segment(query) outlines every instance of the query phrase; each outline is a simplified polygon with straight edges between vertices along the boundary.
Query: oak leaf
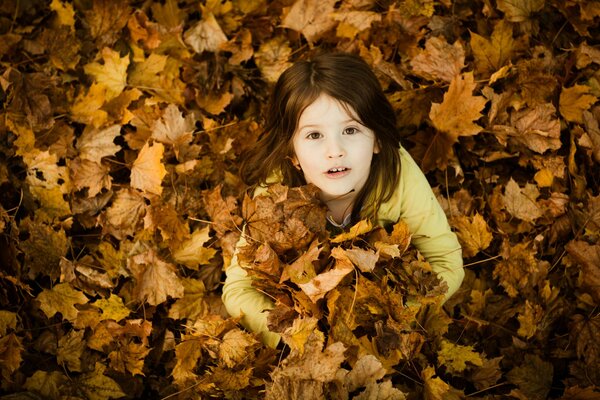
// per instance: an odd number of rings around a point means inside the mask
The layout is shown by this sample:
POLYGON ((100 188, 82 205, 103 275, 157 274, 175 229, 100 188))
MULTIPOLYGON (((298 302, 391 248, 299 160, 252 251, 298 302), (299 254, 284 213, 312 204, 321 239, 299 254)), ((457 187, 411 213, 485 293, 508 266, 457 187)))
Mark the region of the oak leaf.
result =
POLYGON ((477 212, 473 217, 459 216, 453 219, 452 220, 452 224, 457 230, 457 235, 462 245, 463 251, 463 256, 467 258, 472 257, 481 251, 488 248, 493 238, 492 234, 488 225, 484 218, 477 212))
POLYGON ((497 6, 499 10, 503 11, 507 20, 511 22, 524 22, 531 18, 532 14, 543 9, 545 4, 545 0, 498 0, 497 6))
POLYGON ((205 228, 199 229, 193 232, 191 237, 182 243, 173 253, 173 257, 176 262, 183 264, 190 268, 197 270, 200 265, 208 264, 210 260, 217 252, 214 248, 205 247, 206 242, 210 240, 210 227, 206 226, 205 228))
POLYGON ((440 348, 437 355, 438 357, 438 362, 442 365, 451 373, 456 375, 463 372, 469 367, 467 363, 477 366, 483 366, 483 360, 481 354, 475 351, 472 346, 465 346, 452 343, 446 340, 442 340, 440 348))
POLYGON ((124 305, 122 298, 112 293, 111 293, 108 299, 99 299, 92 304, 102 310, 102 320, 111 319, 117 322, 127 317, 132 311, 124 305))
POLYGON ((157 305, 166 301, 168 297, 175 298, 181 298, 184 294, 184 287, 176 273, 175 266, 169 263, 163 262, 153 250, 148 250, 147 252, 136 255, 130 258, 129 263, 129 268, 136 281, 133 293, 134 298, 139 301, 146 301, 151 305, 157 305))
POLYGON ((303 34, 306 39, 311 46, 317 40, 325 33, 331 29, 337 24, 331 16, 334 10, 335 0, 326 0, 322 1, 316 0, 296 0, 290 8, 284 9, 281 26, 294 30, 303 34))
POLYGON ((106 95, 106 101, 113 99, 121 93, 127 84, 127 70, 130 61, 128 54, 121 58, 118 52, 106 47, 101 52, 103 64, 96 62, 86 64, 83 68, 86 74, 93 76, 95 81, 107 88, 106 95))
POLYGON ((48 372, 39 370, 34 372, 32 376, 28 377, 23 387, 26 389, 40 394, 46 398, 53 399, 58 399, 61 395, 61 387, 68 382, 68 378, 61 371, 54 371, 48 372))
POLYGON ((487 39, 471 31, 471 39, 470 43, 475 59, 474 65, 478 72, 487 75, 499 70, 502 67, 510 60, 515 46, 515 42, 513 35, 512 25, 501 19, 495 26, 490 39, 487 39))
POLYGON ((590 87, 586 85, 577 85, 577 84, 569 88, 562 88, 559 100, 559 106, 560 114, 569 122, 583 123, 583 112, 587 111, 598 99, 595 95, 590 94, 590 87))
POLYGON ((22 361, 22 354, 25 350, 19 337, 15 333, 11 333, 3 337, 0 337, 0 359, 2 362, 0 365, 0 375, 3 379, 4 382, 10 382, 12 374, 17 370, 18 370, 22 361))
POLYGON ((540 194, 534 184, 526 184, 522 190, 517 183, 511 178, 505 187, 505 193, 503 197, 504 206, 511 215, 524 221, 532 222, 537 218, 541 217, 542 213, 536 201, 540 194))
POLYGON ((76 319, 78 311, 74 304, 88 304, 88 298, 80 291, 73 289, 69 283, 59 283, 51 289, 44 289, 36 298, 40 304, 40 308, 48 318, 52 318, 57 312, 61 312, 63 319, 73 322, 76 319))
POLYGON ((184 42, 193 48, 195 52, 200 54, 205 51, 212 52, 218 52, 221 46, 228 40, 212 12, 208 11, 205 11, 202 16, 202 20, 200 21, 184 33, 184 42))
POLYGON ((278 36, 261 44, 257 52, 255 52, 254 57, 256 63, 267 82, 273 83, 277 81, 282 72, 292 65, 289 61, 292 51, 286 38, 282 36, 278 36))
POLYGON ((133 164, 131 171, 131 186, 146 192, 159 195, 162 193, 162 180, 167 173, 166 169, 161 161, 164 153, 164 146, 160 143, 154 143, 151 145, 147 142, 139 153, 133 164))
POLYGON ((463 47, 457 40, 452 46, 440 37, 432 37, 425 42, 425 49, 411 59, 410 64, 414 72, 418 75, 430 80, 442 80, 451 83, 453 79, 460 74, 461 70, 465 67, 465 52, 463 47))
POLYGON ((59 365, 67 368, 72 372, 82 372, 81 357, 85 349, 85 343, 83 339, 85 331, 81 330, 71 330, 66 335, 59 339, 57 351, 57 361, 59 365))
POLYGON ((254 52, 252 45, 252 32, 248 29, 242 28, 231 40, 221 46, 221 50, 232 53, 231 57, 228 59, 228 63, 234 65, 238 65, 249 60, 253 56, 254 52))

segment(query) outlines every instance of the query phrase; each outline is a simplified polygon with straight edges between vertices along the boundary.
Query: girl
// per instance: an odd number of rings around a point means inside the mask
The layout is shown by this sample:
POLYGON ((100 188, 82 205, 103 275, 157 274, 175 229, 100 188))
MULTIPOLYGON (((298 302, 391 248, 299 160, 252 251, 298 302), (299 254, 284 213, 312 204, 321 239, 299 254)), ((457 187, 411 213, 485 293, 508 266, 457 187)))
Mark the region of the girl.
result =
MULTIPOLYGON (((265 130, 242 165, 242 178, 256 188, 255 195, 264 194, 266 184, 280 182, 288 186, 298 186, 312 183, 320 189, 320 196, 329 211, 327 219, 335 227, 347 227, 361 219, 367 218, 383 227, 404 220, 412 233, 412 242, 431 265, 434 271, 448 286, 447 299, 457 290, 464 276, 461 247, 425 177, 410 155, 400 145, 394 112, 373 72, 359 56, 342 53, 328 53, 317 56, 311 61, 299 61, 282 74, 275 86, 267 113, 265 130)), ((242 316, 242 324, 249 329, 260 334, 265 344, 275 348, 279 340, 279 335, 268 331, 266 311, 275 307, 270 299, 252 287, 252 280, 234 256, 228 269, 222 297, 230 316, 242 316)), ((238 247, 246 243, 243 234, 238 247)))

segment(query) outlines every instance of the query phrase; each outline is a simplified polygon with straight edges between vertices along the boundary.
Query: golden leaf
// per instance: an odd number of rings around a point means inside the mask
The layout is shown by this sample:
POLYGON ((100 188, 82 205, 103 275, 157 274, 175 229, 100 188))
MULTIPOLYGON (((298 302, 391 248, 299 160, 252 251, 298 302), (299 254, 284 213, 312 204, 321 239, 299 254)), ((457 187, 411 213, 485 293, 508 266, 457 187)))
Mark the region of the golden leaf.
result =
POLYGON ((543 214, 537 203, 536 199, 539 197, 539 193, 535 185, 530 184, 526 184, 525 188, 521 189, 517 183, 511 178, 510 179, 505 188, 505 193, 502 198, 505 208, 511 215, 524 221, 532 222, 543 214))
POLYGON ((449 372, 454 374, 461 373, 468 368, 467 363, 477 366, 483 366, 483 360, 481 354, 475 351, 472 346, 465 346, 452 343, 446 340, 442 340, 440 349, 438 352, 438 362, 446 368, 449 372))
POLYGON ((179 158, 180 148, 188 146, 193 138, 193 132, 195 128, 195 123, 190 114, 186 119, 175 104, 169 104, 160 119, 156 121, 152 129, 152 137, 160 142, 173 146, 176 157, 179 158))
POLYGON ((182 283, 184 287, 184 296, 176 301, 170 308, 168 314, 169 318, 176 319, 187 319, 190 321, 194 321, 208 312, 208 306, 204 299, 206 295, 206 289, 202 280, 190 278, 182 278, 182 283))
POLYGON ((166 301, 168 297, 175 298, 181 298, 184 294, 184 288, 177 274, 174 266, 161 260, 153 250, 150 250, 145 253, 139 254, 130 258, 129 267, 136 281, 133 291, 134 298, 139 301, 146 301, 151 305, 157 305, 166 301))
POLYGON ((273 83, 277 81, 282 72, 292 65, 288 60, 291 55, 292 51, 286 38, 282 36, 278 36, 263 43, 255 54, 254 57, 256 63, 265 79, 269 82, 273 83))
POLYGON ((104 375, 106 368, 102 363, 96 362, 94 371, 87 373, 76 379, 75 383, 77 388, 82 391, 88 400, 105 400, 113 398, 117 399, 127 395, 121 390, 119 385, 111 378, 104 375))
POLYGON ((244 389, 248 388, 253 372, 253 367, 247 367, 241 370, 234 370, 227 368, 217 366, 215 367, 211 367, 210 379, 214 385, 225 391, 234 391, 239 393, 244 389))
POLYGON ((68 382, 68 378, 62 373, 58 371, 54 371, 48 372, 39 370, 34 372, 32 376, 28 377, 23 387, 26 389, 40 394, 46 398, 53 399, 57 399, 61 397, 60 388, 68 382))
POLYGON ((36 298, 40 304, 40 308, 48 318, 52 318, 57 312, 61 312, 63 319, 73 322, 76 319, 78 311, 74 304, 84 304, 88 303, 88 298, 80 291, 73 289, 69 283, 59 283, 51 289, 44 289, 36 298))
POLYGON ((175 346, 175 355, 176 363, 173 369, 172 375, 175 383, 182 387, 185 386, 187 381, 195 378, 198 376, 193 372, 201 355, 202 349, 199 339, 188 335, 182 335, 181 341, 175 346))
POLYGON ((452 224, 457 230, 457 235, 463 248, 463 256, 467 258, 472 257, 489 246, 493 238, 492 234, 485 219, 477 212, 473 217, 459 216, 452 220, 452 224))
POLYGON ((137 231, 139 222, 146 212, 146 205, 143 198, 139 192, 131 189, 123 189, 117 192, 112 204, 105 212, 102 217, 103 223, 103 231, 111 234, 118 239, 122 239, 128 235, 131 235, 137 231))
POLYGON ((181 244, 173 253, 174 260, 191 268, 197 270, 199 265, 204 265, 209 263, 211 258, 218 252, 212 248, 208 248, 203 245, 210 239, 209 233, 211 228, 207 225, 205 228, 199 229, 192 233, 192 237, 181 244))
POLYGON ((228 63, 234 65, 239 65, 244 62, 249 60, 253 56, 254 52, 252 45, 252 34, 250 30, 243 28, 229 41, 220 47, 224 51, 233 53, 228 60, 228 63))
POLYGON ((112 178, 109 174, 109 169, 108 167, 86 159, 77 158, 69 163, 69 169, 71 170, 73 185, 76 190, 88 188, 87 197, 94 197, 104 189, 110 190, 112 178))
POLYGON ((108 89, 103 85, 94 82, 86 93, 80 93, 71 108, 71 118, 75 121, 90 125, 98 129, 108 121, 108 113, 101 109, 106 99, 106 93, 108 89))
POLYGON ((145 358, 151 350, 143 344, 134 342, 128 339, 125 343, 120 343, 117 349, 111 352, 108 356, 110 363, 110 367, 117 371, 134 375, 138 374, 144 376, 143 370, 145 358))
POLYGON ((127 54, 121 58, 117 52, 109 48, 104 48, 101 53, 103 61, 103 65, 97 62, 89 63, 84 66, 85 73, 92 76, 97 83, 106 87, 106 101, 110 100, 119 95, 123 90, 127 84, 127 69, 129 65, 129 57, 127 54))
POLYGON ((202 18, 204 18, 184 33, 184 42, 193 48, 196 53, 200 54, 205 51, 214 52, 218 52, 223 44, 227 42, 228 39, 216 20, 212 12, 204 12, 202 18))
POLYGON ((595 96, 590 94, 590 87, 586 85, 577 85, 577 84, 569 88, 563 88, 560 95, 559 104, 559 109, 562 116, 569 122, 583 123, 583 112, 589 109, 599 99, 595 96))
POLYGON ((165 26, 169 28, 177 28, 183 25, 185 21, 186 15, 185 11, 181 9, 178 5, 177 0, 166 0, 164 4, 158 3, 153 2, 151 6, 153 18, 160 24, 165 26))
POLYGON ((325 33, 334 27, 336 23, 334 19, 332 19, 330 14, 334 11, 335 0, 296 0, 294 4, 289 8, 284 10, 281 26, 294 30, 303 34, 304 36, 311 45, 325 33))
POLYGON ((186 86, 180 79, 180 67, 181 62, 175 58, 159 54, 153 52, 147 58, 134 63, 133 67, 129 73, 128 79, 130 86, 136 87, 142 90, 150 91, 164 100, 169 103, 180 104, 184 103, 183 93, 185 92, 186 86))
POLYGON ((525 300, 524 308, 524 312, 519 313, 518 318, 520 325, 517 333, 522 337, 528 339, 534 336, 540 327, 540 324, 544 317, 545 310, 538 304, 532 304, 529 300, 525 300))
POLYGON ((447 394, 450 390, 450 386, 439 377, 433 377, 437 374, 434 368, 429 366, 421 372, 421 377, 424 383, 424 400, 445 400, 447 394))
POLYGON ((490 39, 489 40, 471 31, 471 46, 475 60, 474 64, 477 71, 487 76, 491 73, 497 71, 507 63, 510 59, 514 50, 515 44, 513 37, 512 25, 501 19, 496 25, 490 39))
POLYGON ((525 243, 521 243, 514 245, 505 244, 504 248, 503 260, 496 265, 493 272, 493 277, 499 280, 500 284, 511 298, 515 298, 519 295, 527 296, 527 294, 537 293, 534 287, 544 280, 547 274, 548 265, 543 262, 539 262, 535 257, 535 253, 529 248, 529 244, 525 243))
MULTIPOLYGON (((346 257, 358 268, 363 272, 372 272, 374 269, 379 258, 379 253, 369 249, 363 249, 354 246, 350 249, 344 250, 346 257)), ((338 249, 337 246, 334 250, 338 249)))
POLYGON ((368 11, 361 11, 346 10, 338 12, 333 12, 330 14, 333 19, 339 22, 336 31, 336 36, 343 38, 354 39, 357 34, 365 30, 370 28, 373 22, 379 22, 382 18, 380 13, 368 11))
POLYGON ((334 268, 326 272, 319 274, 306 283, 298 284, 298 285, 307 296, 315 303, 326 295, 329 291, 333 289, 341 282, 344 277, 354 270, 352 263, 344 253, 342 248, 337 247, 332 250, 332 255, 336 260, 334 268))
POLYGON ((117 322, 127 317, 132 312, 124 304, 122 298, 112 293, 108 299, 99 299, 92 304, 102 310, 102 315, 101 320, 111 319, 117 322))
POLYGON ((0 376, 3 378, 4 382, 11 382, 11 376, 19 367, 22 361, 22 355, 24 348, 19 337, 15 333, 11 333, 6 336, 0 338, 0 359, 2 362, 0 365, 0 376))
POLYGON ((366 233, 370 232, 373 228, 371 222, 368 220, 361 220, 350 228, 347 232, 338 235, 331 239, 331 243, 339 243, 350 240, 354 240, 359 236, 366 233))
POLYGON ((81 357, 85 348, 85 343, 83 340, 84 334, 84 330, 71 330, 66 335, 59 339, 57 351, 57 363, 73 372, 81 372, 81 357))
POLYGON ((473 96, 472 93, 476 86, 472 72, 468 72, 454 78, 451 83, 447 93, 444 93, 443 103, 433 103, 429 114, 434 126, 437 130, 446 134, 450 144, 455 143, 459 136, 470 136, 475 135, 480 132, 483 128, 473 122, 482 116, 481 112, 485 106, 486 102, 485 98, 481 96, 473 96))
POLYGON ((321 332, 317 330, 317 319, 312 317, 304 318, 301 317, 294 320, 292 327, 286 329, 282 334, 283 341, 289 346, 291 350, 303 355, 305 347, 311 334, 315 334, 320 335, 323 339, 323 336, 321 332))
POLYGON ((199 106, 210 114, 217 115, 225 111, 225 108, 230 104, 234 97, 232 93, 226 91, 222 93, 211 93, 205 96, 198 95, 196 100, 199 106))
POLYGON ((244 359, 249 356, 249 349, 258 344, 257 340, 250 334, 238 329, 235 329, 227 332, 223 337, 218 349, 219 360, 222 360, 227 367, 232 368, 242 363, 244 359))
POLYGON ((160 143, 154 143, 151 147, 150 143, 146 143, 139 153, 133 164, 131 171, 131 186, 143 191, 159 195, 162 193, 162 180, 167 173, 166 169, 161 161, 164 151, 164 146, 160 143))
POLYGON ((75 13, 72 4, 68 3, 64 3, 60 0, 52 0, 50 5, 50 9, 56 13, 56 18, 58 25, 64 25, 69 27, 73 31, 75 27, 75 13))
POLYGON ((5 336, 8 329, 15 329, 17 322, 17 315, 16 313, 4 310, 0 310, 0 337, 5 336))
POLYGON ((425 45, 425 49, 411 59, 410 64, 414 72, 418 75, 430 80, 442 80, 447 82, 451 82, 458 75, 464 67, 465 53, 463 46, 457 41, 451 45, 439 37, 434 36, 428 40, 425 45))
POLYGON ((511 22, 523 22, 529 19, 533 13, 537 12, 544 8, 545 0, 498 0, 497 5, 498 9, 504 12, 506 19, 511 22))

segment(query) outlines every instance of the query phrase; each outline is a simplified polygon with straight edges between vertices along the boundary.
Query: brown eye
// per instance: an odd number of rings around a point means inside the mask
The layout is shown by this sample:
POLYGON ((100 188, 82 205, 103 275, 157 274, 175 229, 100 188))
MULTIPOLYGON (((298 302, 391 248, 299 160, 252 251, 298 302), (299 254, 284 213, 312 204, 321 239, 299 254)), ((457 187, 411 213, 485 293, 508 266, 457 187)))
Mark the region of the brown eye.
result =
POLYGON ((309 139, 318 139, 322 137, 322 135, 318 132, 312 132, 305 136, 309 139))
POLYGON ((353 127, 348 127, 344 129, 344 134, 350 135, 354 135, 354 134, 358 133, 358 129, 357 129, 353 127))

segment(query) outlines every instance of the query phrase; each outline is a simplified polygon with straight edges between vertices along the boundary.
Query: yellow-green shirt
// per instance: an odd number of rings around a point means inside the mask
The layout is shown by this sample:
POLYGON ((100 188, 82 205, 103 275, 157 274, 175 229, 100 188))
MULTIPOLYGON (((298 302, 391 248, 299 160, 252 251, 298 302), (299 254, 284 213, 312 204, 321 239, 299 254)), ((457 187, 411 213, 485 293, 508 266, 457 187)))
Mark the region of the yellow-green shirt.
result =
MULTIPOLYGON (((403 220, 407 225, 412 235, 411 242, 431 265, 433 270, 448 286, 447 299, 459 288, 464 276, 462 250, 456 236, 451 230, 446 217, 422 171, 404 148, 400 148, 401 164, 401 175, 395 191, 390 199, 381 205, 377 213, 378 223, 383 226, 403 220)), ((252 285, 252 279, 238 262, 235 254, 230 265, 226 270, 226 279, 223 289, 222 299, 229 314, 235 317, 242 315, 241 323, 249 330, 260 334, 263 343, 275 348, 280 338, 279 334, 268 331, 266 310, 272 309, 274 305, 271 299, 256 290, 252 285)), ((242 234, 238 248, 246 244, 242 234)))

